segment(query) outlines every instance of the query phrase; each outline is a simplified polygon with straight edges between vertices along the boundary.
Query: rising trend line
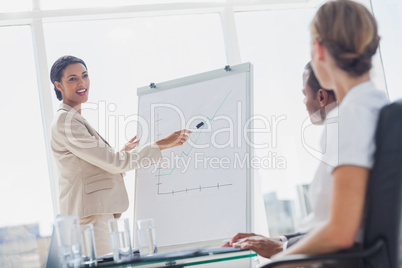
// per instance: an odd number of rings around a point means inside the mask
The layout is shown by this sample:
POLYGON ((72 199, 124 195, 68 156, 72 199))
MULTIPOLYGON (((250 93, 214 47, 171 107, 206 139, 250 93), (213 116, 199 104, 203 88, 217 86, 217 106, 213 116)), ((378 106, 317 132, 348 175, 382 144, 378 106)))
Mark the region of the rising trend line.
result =
POLYGON ((232 90, 231 89, 224 99, 214 114, 212 118, 207 117, 208 120, 211 121, 213 120, 220 109, 226 100, 227 98, 230 94, 232 90))
MULTIPOLYGON (((187 153, 183 151, 181 153, 179 160, 184 156, 182 155, 188 156, 194 147, 197 143, 199 137, 202 132, 202 131, 205 126, 205 123, 201 128, 199 133, 193 144, 190 149, 187 153)), ((230 90, 223 100, 218 108, 212 117, 213 118, 211 118, 207 116, 207 118, 210 122, 213 121, 213 120, 220 109, 226 101, 226 100, 232 91, 233 90, 230 90)), ((177 167, 175 164, 175 166, 171 171, 170 173, 162 174, 156 174, 155 176, 159 177, 162 176, 167 176, 171 175, 176 168, 177 167)))

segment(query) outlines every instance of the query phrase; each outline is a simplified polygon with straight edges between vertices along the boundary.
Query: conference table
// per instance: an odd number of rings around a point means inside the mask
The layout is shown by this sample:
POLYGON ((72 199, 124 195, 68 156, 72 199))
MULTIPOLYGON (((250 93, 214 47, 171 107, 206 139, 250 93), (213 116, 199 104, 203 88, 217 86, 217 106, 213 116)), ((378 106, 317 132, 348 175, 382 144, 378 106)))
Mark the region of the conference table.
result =
POLYGON ((113 262, 112 260, 98 263, 96 267, 139 267, 143 268, 148 267, 181 267, 205 264, 230 261, 255 257, 257 254, 250 250, 243 250, 231 248, 220 248, 215 248, 189 249, 153 254, 155 255, 143 256, 136 255, 129 261, 118 263, 113 262))

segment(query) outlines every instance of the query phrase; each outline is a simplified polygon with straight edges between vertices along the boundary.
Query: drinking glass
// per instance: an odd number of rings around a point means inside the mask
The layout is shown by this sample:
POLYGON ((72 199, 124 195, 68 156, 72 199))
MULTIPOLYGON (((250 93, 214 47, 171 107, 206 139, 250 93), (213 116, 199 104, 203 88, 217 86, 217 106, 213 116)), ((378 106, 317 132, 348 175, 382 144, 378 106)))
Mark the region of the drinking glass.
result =
POLYGON ((157 251, 156 237, 154 220, 152 219, 145 219, 141 220, 137 220, 137 231, 138 239, 140 254, 143 255, 151 255, 158 252, 157 251))
POLYGON ((129 260, 133 257, 132 247, 131 242, 130 235, 129 218, 119 218, 117 219, 113 219, 109 220, 109 228, 111 237, 113 253, 113 258, 115 262, 121 262, 129 260))
POLYGON ((61 265, 64 267, 79 267, 82 261, 81 257, 82 253, 82 243, 79 219, 77 216, 63 215, 59 215, 55 221, 55 228, 59 249, 59 254, 61 265))

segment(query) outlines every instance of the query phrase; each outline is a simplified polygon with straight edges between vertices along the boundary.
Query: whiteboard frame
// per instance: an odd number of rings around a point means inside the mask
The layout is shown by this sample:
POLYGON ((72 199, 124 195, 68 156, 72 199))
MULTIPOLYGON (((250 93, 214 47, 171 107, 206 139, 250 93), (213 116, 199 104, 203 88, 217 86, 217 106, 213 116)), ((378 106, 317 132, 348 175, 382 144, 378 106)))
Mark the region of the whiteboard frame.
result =
MULTIPOLYGON (((253 86, 253 65, 249 62, 236 65, 230 66, 230 70, 226 70, 227 67, 181 78, 154 84, 155 87, 151 88, 151 85, 141 87, 137 89, 137 95, 138 97, 149 94, 163 91, 177 88, 218 78, 225 77, 242 73, 246 73, 246 99, 245 103, 246 115, 246 121, 254 115, 253 86)), ((254 170, 248 162, 246 173, 246 232, 254 232, 254 170)), ((136 237, 135 232, 135 225, 137 201, 136 194, 137 196, 137 173, 136 171, 135 180, 135 186, 134 209, 133 236, 136 237)), ((252 147, 246 143, 246 153, 250 155, 249 162, 254 156, 254 152, 252 147)), ((254 143, 254 136, 252 132, 248 132, 248 138, 252 145, 254 143)), ((191 244, 192 247, 197 246, 206 246, 204 245, 210 241, 202 241, 198 244, 191 244)), ((139 115, 140 104, 139 106, 140 98, 138 98, 138 106, 137 115, 139 115)), ((250 128, 253 128, 253 120, 249 124, 250 128)), ((140 129, 138 125, 136 129, 140 129)))

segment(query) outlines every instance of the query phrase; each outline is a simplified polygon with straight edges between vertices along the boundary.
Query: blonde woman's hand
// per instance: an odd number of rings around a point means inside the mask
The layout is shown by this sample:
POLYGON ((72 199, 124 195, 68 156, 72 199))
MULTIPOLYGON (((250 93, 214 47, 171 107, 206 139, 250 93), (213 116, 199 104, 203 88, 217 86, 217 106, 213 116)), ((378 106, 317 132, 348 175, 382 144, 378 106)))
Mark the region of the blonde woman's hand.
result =
POLYGON ((160 150, 171 148, 182 145, 189 139, 188 134, 192 133, 191 131, 185 129, 181 130, 174 132, 167 137, 160 140, 155 143, 159 146, 160 150))

